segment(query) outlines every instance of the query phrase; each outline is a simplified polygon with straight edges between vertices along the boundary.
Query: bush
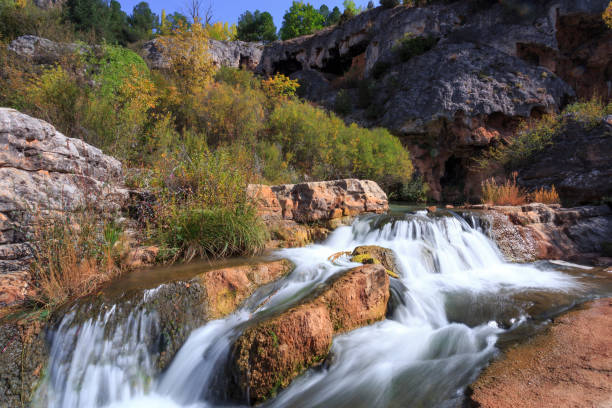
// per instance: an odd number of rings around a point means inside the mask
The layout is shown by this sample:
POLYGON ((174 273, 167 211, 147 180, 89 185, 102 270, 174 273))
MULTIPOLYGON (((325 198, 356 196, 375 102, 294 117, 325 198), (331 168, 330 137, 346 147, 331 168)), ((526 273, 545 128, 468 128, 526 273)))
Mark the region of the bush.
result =
POLYGON ((612 114, 612 103, 605 104, 601 99, 596 97, 589 100, 579 101, 567 106, 563 111, 564 115, 570 117, 584 126, 586 130, 590 130, 594 128, 608 115, 612 114))
POLYGON ((560 203, 560 199, 554 185, 549 189, 542 187, 537 189, 532 193, 531 198, 532 202, 548 204, 556 204, 560 203))
POLYGON ((215 81, 227 84, 244 89, 257 89, 261 88, 261 81, 252 72, 247 70, 228 67, 221 67, 216 73, 214 77, 215 81))
POLYGON ((371 179, 378 182, 381 186, 389 191, 392 186, 407 182, 412 175, 412 166, 408 152, 404 149, 399 140, 384 129, 365 129, 353 124, 348 126, 339 118, 307 103, 296 101, 289 101, 278 106, 271 115, 269 132, 270 140, 282 146, 284 159, 290 167, 315 179, 324 180, 353 177, 371 179))
POLYGON ((334 103, 334 111, 339 114, 345 116, 349 114, 353 111, 353 101, 351 96, 349 92, 343 89, 337 93, 334 103))
POLYGON ((235 209, 223 207, 206 209, 195 207, 182 207, 178 206, 168 216, 168 228, 161 230, 159 238, 166 246, 170 253, 182 256, 186 262, 196 257, 221 257, 237 255, 253 255, 260 251, 264 246, 267 240, 267 229, 251 207, 239 207, 235 209))
POLYGON ((401 61, 405 62, 416 56, 423 54, 433 48, 438 43, 438 38, 431 36, 416 36, 412 33, 406 33, 402 39, 398 40, 392 50, 400 57, 401 61))
POLYGON ((397 191, 391 196, 392 199, 412 203, 423 203, 427 202, 427 195, 429 191, 429 187, 427 183, 425 183, 421 175, 414 174, 411 180, 397 187, 397 191))
POLYGON ((262 87, 267 97, 273 99, 284 99, 288 97, 292 97, 296 95, 296 92, 300 85, 297 80, 293 80, 286 76, 282 74, 276 74, 276 75, 267 79, 262 81, 262 87))
POLYGON ((28 34, 46 38, 54 41, 67 42, 73 42, 75 39, 74 27, 68 22, 63 21, 61 7, 53 7, 47 10, 41 8, 37 6, 31 1, 26 1, 0 0, 0 38, 10 41, 20 36, 28 34))
POLYGON ((94 213, 84 212, 75 214, 63 219, 56 219, 38 224, 34 231, 34 261, 31 265, 32 276, 37 290, 32 299, 37 303, 46 307, 58 306, 73 298, 81 297, 92 293, 103 283, 109 281, 124 271, 117 262, 121 255, 120 241, 123 231, 113 222, 106 222, 102 225, 97 224, 94 213))
POLYGON ((512 176, 512 180, 506 180, 503 184, 499 184, 492 178, 482 183, 482 199, 483 203, 491 205, 521 205, 527 203, 527 194, 517 185, 516 181, 517 173, 515 172, 512 176))

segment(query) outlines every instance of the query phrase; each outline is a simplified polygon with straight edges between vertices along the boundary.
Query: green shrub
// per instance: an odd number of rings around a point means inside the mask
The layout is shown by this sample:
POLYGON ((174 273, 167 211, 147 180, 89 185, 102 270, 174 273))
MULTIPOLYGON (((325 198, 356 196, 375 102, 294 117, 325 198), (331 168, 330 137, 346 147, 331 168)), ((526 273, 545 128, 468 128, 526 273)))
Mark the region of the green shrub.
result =
POLYGON ((341 115, 345 116, 349 114, 353 111, 353 103, 351 95, 346 90, 342 89, 337 94, 334 103, 334 111, 341 115))
POLYGON ((393 50, 399 57, 401 61, 405 62, 416 56, 423 54, 433 48, 438 43, 438 38, 431 36, 416 36, 412 33, 406 33, 402 39, 398 40, 393 49, 393 50))
POLYGON ((402 201, 413 203, 423 203, 427 202, 427 195, 429 191, 429 187, 427 183, 425 183, 421 175, 414 174, 410 181, 398 186, 396 192, 390 196, 392 199, 402 201))
POLYGON ((282 146, 284 159, 289 166, 304 174, 309 174, 313 179, 323 180, 352 177, 371 179, 378 182, 382 187, 388 190, 394 185, 410 181, 412 166, 408 152, 404 149, 399 140, 384 129, 363 129, 354 124, 348 126, 339 118, 307 103, 298 101, 290 101, 278 106, 271 115, 269 132, 271 141, 275 142, 282 146))
POLYGON ((564 110, 564 114, 569 115, 576 121, 580 123, 588 130, 590 130, 597 126, 601 121, 604 118, 608 115, 612 114, 612 103, 605 104, 600 98, 593 98, 589 100, 580 101, 567 106, 564 110))
POLYGON ((160 234, 157 238, 165 245, 167 252, 182 256, 187 261, 197 257, 219 257, 239 255, 251 255, 260 251, 264 246, 267 240, 267 231, 264 224, 257 216, 253 208, 249 207, 228 208, 224 207, 207 208, 187 207, 178 206, 168 215, 168 229, 159 230, 160 234))
POLYGON ((228 67, 221 67, 216 73, 214 77, 215 81, 235 86, 238 86, 244 89, 259 89, 261 86, 261 82, 251 71, 228 67))

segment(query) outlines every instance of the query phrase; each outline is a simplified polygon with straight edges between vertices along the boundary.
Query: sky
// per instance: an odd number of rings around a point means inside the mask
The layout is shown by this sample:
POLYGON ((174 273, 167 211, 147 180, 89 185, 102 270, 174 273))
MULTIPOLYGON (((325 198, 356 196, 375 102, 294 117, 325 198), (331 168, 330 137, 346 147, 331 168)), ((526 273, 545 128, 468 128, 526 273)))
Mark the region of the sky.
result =
MULTIPOLYGON (((261 11, 267 11, 272 14, 277 30, 281 26, 284 13, 291 6, 292 0, 261 0, 257 1, 241 0, 210 0, 213 6, 214 20, 232 23, 237 23, 239 16, 247 10, 254 11, 257 9, 261 11)), ((148 0, 150 7, 156 14, 160 15, 162 9, 166 9, 167 15, 175 11, 184 12, 185 8, 185 2, 181 0, 171 2, 159 0, 148 0)), ((326 4, 331 10, 334 6, 338 6, 343 12, 342 0, 309 0, 308 2, 318 9, 322 4, 326 4)), ((127 13, 131 14, 133 7, 143 0, 119 0, 123 10, 127 13)), ((355 0, 356 5, 364 7, 368 4, 368 0, 355 0)), ((378 6, 378 1, 373 2, 378 6)))

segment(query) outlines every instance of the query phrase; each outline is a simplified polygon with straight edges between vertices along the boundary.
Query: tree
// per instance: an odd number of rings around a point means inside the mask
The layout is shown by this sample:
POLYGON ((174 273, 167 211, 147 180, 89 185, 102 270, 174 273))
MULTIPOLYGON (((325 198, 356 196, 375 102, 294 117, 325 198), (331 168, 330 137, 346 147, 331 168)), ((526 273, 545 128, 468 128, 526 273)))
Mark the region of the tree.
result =
POLYGON ((201 23, 203 27, 211 24, 213 17, 213 11, 212 2, 208 2, 208 4, 205 8, 204 4, 204 0, 186 0, 185 6, 186 8, 186 13, 191 19, 191 23, 201 23))
POLYGON ((209 38, 216 40, 223 41, 234 41, 237 36, 237 28, 235 24, 229 25, 229 23, 216 22, 216 23, 206 26, 206 32, 209 38))
POLYGON ((136 37, 133 41, 144 39, 149 39, 153 33, 153 29, 158 28, 158 16, 152 12, 148 3, 144 2, 139 2, 133 9, 132 15, 129 18, 129 23, 132 29, 133 36, 136 37))
POLYGON ((362 12, 362 8, 361 7, 357 7, 354 1, 352 0, 343 0, 343 4, 345 11, 344 13, 351 16, 354 16, 362 12))
POLYGON ((261 12, 257 10, 254 12, 247 11, 241 15, 238 21, 237 32, 237 38, 240 40, 250 42, 260 41, 269 42, 274 41, 278 39, 276 25, 275 27, 272 15, 268 12, 261 12))
POLYGON ((325 22, 325 26, 330 26, 338 23, 339 22, 342 15, 341 11, 338 7, 334 7, 332 11, 328 16, 325 22))
POLYGON ((73 23, 76 29, 83 32, 93 32, 97 36, 104 39, 109 42, 114 43, 126 44, 129 30, 128 17, 121 9, 120 5, 116 0, 112 0, 108 3, 103 0, 68 0, 64 7, 64 12, 67 20, 73 23))
POLYGON ((369 10, 374 8, 374 4, 373 1, 370 0, 367 5, 367 9, 369 10))
POLYGON ((289 10, 285 13, 283 20, 283 24, 280 30, 280 37, 284 40, 312 33, 323 28, 325 22, 323 17, 311 4, 300 1, 293 1, 292 5, 289 10))

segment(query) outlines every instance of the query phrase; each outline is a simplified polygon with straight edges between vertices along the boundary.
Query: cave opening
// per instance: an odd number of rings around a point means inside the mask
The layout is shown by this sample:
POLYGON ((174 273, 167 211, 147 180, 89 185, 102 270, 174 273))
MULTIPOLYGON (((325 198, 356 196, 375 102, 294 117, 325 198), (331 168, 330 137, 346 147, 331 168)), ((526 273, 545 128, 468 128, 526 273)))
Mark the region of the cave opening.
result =
POLYGON ((457 203, 464 199, 464 191, 467 174, 467 167, 462 158, 452 155, 447 160, 444 165, 445 167, 444 174, 440 180, 440 184, 442 191, 443 201, 457 203))
POLYGON ((294 56, 286 59, 274 62, 273 67, 273 72, 282 74, 286 76, 289 76, 294 73, 298 71, 302 70, 302 63, 298 61, 296 57, 294 56))
POLYGON ((370 41, 362 41, 350 47, 348 51, 341 56, 339 47, 337 46, 328 50, 329 57, 324 59, 320 71, 326 73, 341 76, 349 71, 353 63, 354 58, 366 52, 369 42, 370 41))

